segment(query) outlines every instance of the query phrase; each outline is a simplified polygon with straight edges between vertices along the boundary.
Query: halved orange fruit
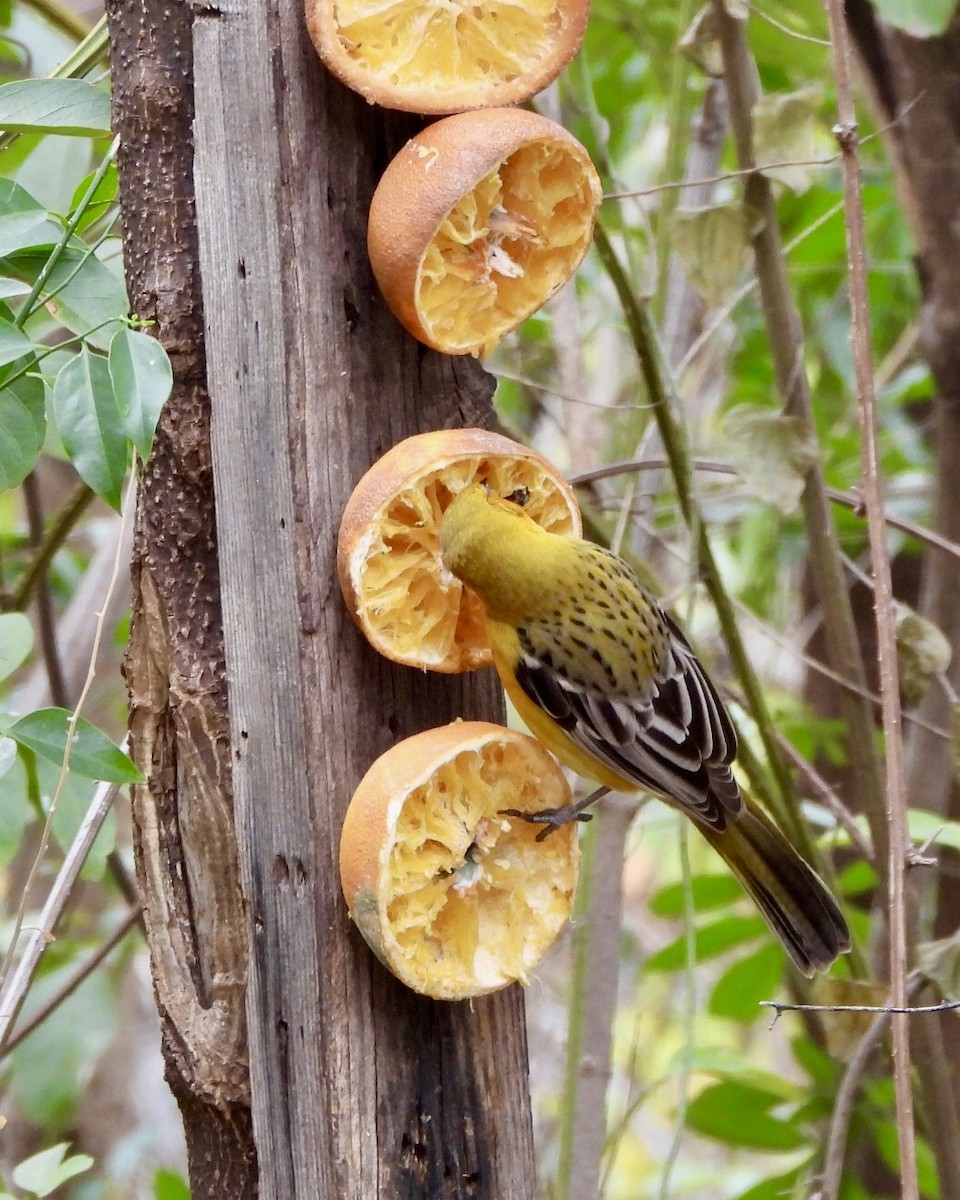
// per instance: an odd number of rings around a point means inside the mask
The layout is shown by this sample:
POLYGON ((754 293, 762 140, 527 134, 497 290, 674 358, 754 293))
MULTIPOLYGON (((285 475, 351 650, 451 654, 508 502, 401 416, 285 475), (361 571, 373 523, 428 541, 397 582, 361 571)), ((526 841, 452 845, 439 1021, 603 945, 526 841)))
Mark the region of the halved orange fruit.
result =
POLYGON ((397 444, 373 465, 358 483, 344 511, 338 538, 338 574, 346 605, 370 643, 383 655, 402 664, 449 673, 475 669, 492 662, 485 636, 482 603, 441 563, 439 521, 452 496, 469 484, 481 479, 502 496, 527 488, 526 512, 546 529, 579 536, 582 531, 579 508, 572 489, 549 462, 534 451, 499 434, 479 429, 455 429, 420 434, 397 444))
POLYGON ((589 12, 589 0, 474 0, 470 3, 447 0, 307 0, 306 13, 309 32, 323 62, 341 81, 374 104, 429 115, 458 112, 479 107, 522 103, 551 83, 575 55, 583 39, 589 12))
POLYGON ((409 332, 430 347, 451 354, 486 354, 500 339, 544 304, 575 272, 590 244, 602 194, 599 177, 584 147, 561 126, 535 113, 517 109, 492 109, 456 115, 435 123, 410 140, 389 165, 372 197, 368 227, 368 250, 373 271, 387 304, 409 332))
POLYGON ((528 812, 570 803, 570 789, 560 767, 540 743, 528 735, 484 722, 458 722, 418 734, 392 747, 374 763, 356 789, 343 824, 340 846, 341 883, 350 915, 377 956, 408 987, 437 999, 461 999, 494 991, 516 981, 524 982, 570 918, 580 857, 575 823, 563 826, 538 844, 538 826, 500 813, 506 807, 528 812))

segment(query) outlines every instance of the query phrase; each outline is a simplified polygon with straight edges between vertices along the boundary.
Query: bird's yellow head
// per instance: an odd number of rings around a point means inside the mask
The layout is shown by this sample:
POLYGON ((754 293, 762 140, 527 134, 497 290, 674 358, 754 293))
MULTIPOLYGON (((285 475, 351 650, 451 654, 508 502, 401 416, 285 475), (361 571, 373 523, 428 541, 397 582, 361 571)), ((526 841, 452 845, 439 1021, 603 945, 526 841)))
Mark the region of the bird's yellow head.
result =
POLYGON ((441 554, 446 567, 480 596, 490 615, 522 615, 540 594, 542 581, 538 576, 538 564, 543 565, 552 543, 566 540, 544 530, 526 514, 520 504, 496 495, 484 483, 469 485, 456 495, 444 513, 440 525, 441 554))

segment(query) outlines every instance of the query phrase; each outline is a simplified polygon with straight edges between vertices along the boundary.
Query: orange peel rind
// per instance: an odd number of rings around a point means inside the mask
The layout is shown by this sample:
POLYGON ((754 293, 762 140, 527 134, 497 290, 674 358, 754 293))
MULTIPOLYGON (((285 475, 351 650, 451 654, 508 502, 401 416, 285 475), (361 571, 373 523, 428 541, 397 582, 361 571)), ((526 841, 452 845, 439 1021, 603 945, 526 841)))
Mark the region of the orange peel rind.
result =
POLYGON ((561 827, 543 842, 536 842, 539 826, 500 813, 505 807, 531 811, 570 803, 570 790, 563 772, 545 748, 529 735, 484 722, 457 722, 417 734, 392 747, 374 763, 356 789, 343 824, 340 847, 341 884, 351 917, 378 958, 408 987, 438 999, 453 1000, 482 995, 516 982, 527 983, 534 968, 566 924, 571 913, 580 859, 575 823, 561 827))
POLYGON ((447 0, 307 0, 307 27, 324 64, 345 84, 373 104, 432 116, 497 105, 521 104, 548 85, 575 55, 583 39, 589 13, 589 0, 473 0, 471 4, 451 3, 447 0))
POLYGON ((372 197, 368 226, 368 250, 373 271, 387 304, 407 330, 423 343, 446 354, 488 354, 503 337, 543 305, 575 272, 590 245, 602 195, 600 180, 585 148, 563 127, 535 113, 517 109, 493 109, 451 116, 430 126, 410 140, 389 165, 372 197))
POLYGON ((488 665, 492 659, 486 642, 482 604, 442 564, 439 540, 439 520, 453 495, 476 480, 485 480, 497 494, 508 495, 523 486, 529 493, 524 509, 549 531, 581 535, 580 511, 571 487, 548 461, 534 451, 499 434, 480 429, 457 429, 424 433, 399 442, 370 468, 355 488, 343 513, 338 540, 337 568, 342 591, 349 611, 371 645, 394 662, 440 672, 455 673, 488 665))

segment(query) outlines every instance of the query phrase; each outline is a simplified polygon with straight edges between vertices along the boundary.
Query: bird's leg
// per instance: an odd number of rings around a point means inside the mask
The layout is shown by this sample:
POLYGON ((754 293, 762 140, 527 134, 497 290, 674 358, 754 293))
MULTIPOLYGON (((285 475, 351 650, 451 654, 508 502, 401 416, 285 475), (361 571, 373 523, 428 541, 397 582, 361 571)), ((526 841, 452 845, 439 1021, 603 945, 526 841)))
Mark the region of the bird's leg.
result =
POLYGON ((523 811, 515 809, 500 810, 500 814, 519 818, 531 823, 545 825, 535 839, 539 842, 564 825, 574 821, 586 822, 592 820, 592 815, 583 811, 610 791, 609 787, 600 787, 583 799, 565 806, 534 811, 523 811))

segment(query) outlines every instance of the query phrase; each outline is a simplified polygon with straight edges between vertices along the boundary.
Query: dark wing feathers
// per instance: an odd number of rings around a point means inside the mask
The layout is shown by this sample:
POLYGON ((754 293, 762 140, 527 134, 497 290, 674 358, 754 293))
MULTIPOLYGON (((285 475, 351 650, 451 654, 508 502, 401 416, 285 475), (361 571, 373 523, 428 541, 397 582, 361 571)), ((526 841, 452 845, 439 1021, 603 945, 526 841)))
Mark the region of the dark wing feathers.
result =
POLYGON ((578 747, 641 789, 672 799, 700 822, 720 831, 726 827, 728 816, 738 814, 744 804, 730 767, 736 752, 736 735, 725 707, 679 629, 665 616, 669 647, 660 673, 639 695, 614 695, 565 671, 556 656, 538 652, 531 638, 524 636, 522 656, 516 670, 517 680, 523 691, 561 727, 578 747))

